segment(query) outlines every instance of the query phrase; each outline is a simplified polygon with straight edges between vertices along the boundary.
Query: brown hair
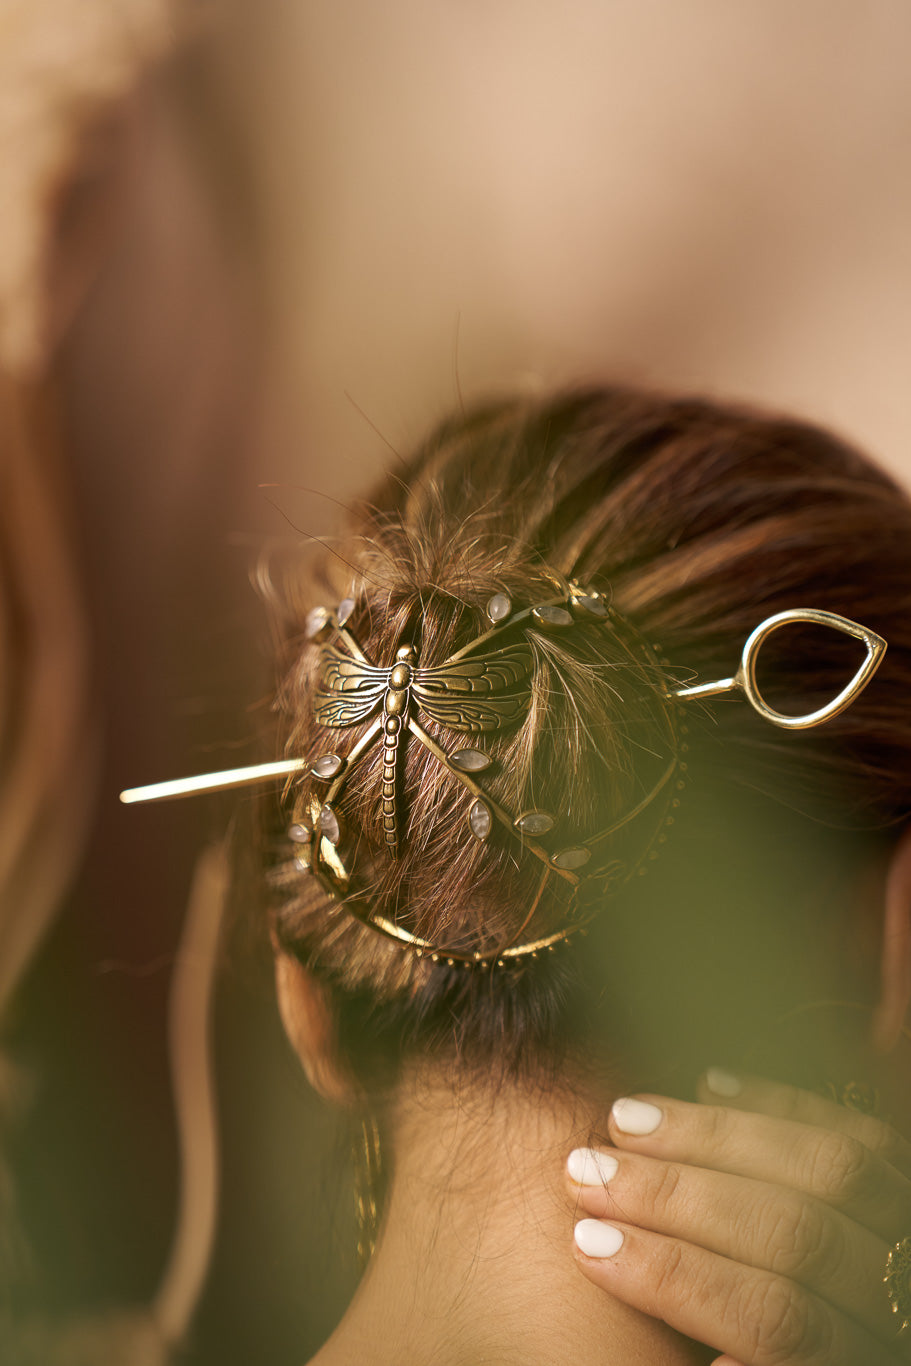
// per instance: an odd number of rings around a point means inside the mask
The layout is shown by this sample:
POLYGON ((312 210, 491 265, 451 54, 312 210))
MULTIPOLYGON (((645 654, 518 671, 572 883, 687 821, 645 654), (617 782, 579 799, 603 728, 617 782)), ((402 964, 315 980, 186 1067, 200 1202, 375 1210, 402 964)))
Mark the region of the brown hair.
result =
MULTIPOLYGON (((683 682, 731 676, 745 639, 764 617, 792 607, 816 607, 860 621, 885 637, 890 647, 879 673, 854 706, 816 732, 788 733, 766 724, 738 698, 690 706, 686 790, 652 876, 619 892, 595 923, 594 938, 546 959, 484 974, 417 958, 332 905, 316 881, 288 874, 275 922, 279 942, 318 972, 348 1006, 346 1037, 363 1071, 403 1048, 455 1047, 462 1055, 514 1066, 533 1055, 554 1058, 609 979, 630 1012, 637 979, 686 926, 711 950, 733 891, 753 879, 746 865, 760 846, 766 880, 752 916, 762 920, 764 900, 798 886, 800 865, 818 868, 806 830, 786 867, 776 862, 798 817, 874 831, 907 818, 911 802, 911 505, 894 483, 854 450, 806 424, 706 403, 602 387, 534 402, 500 401, 448 422, 356 513, 350 539, 314 573, 299 566, 285 586, 283 629, 288 669, 279 702, 288 724, 287 751, 311 759, 340 745, 339 734, 316 724, 312 704, 320 651, 305 640, 305 615, 318 601, 354 597, 353 632, 371 662, 388 666, 401 643, 417 642, 422 663, 437 664, 486 629, 485 603, 497 591, 525 605, 554 594, 548 571, 592 585, 666 658, 668 675, 683 682), (710 904, 712 921, 694 923, 710 904), (717 852, 706 858, 707 831, 717 852)), ((522 725, 484 739, 497 767, 489 789, 511 812, 542 804, 585 839, 629 811, 643 787, 643 762, 660 747, 654 678, 612 649, 610 632, 580 626, 560 642, 529 634, 535 657, 532 705, 522 725)), ((486 947, 516 932, 539 888, 539 866, 506 835, 481 847, 465 831, 466 794, 451 774, 417 743, 405 753, 406 839, 397 860, 382 852, 380 752, 362 762, 343 790, 339 813, 353 843, 360 897, 434 944, 469 941, 486 947)), ((793 628, 770 641, 763 655, 762 685, 782 711, 805 711, 838 693, 857 665, 857 643, 828 630, 793 628)), ((566 913, 564 890, 555 878, 535 913, 540 933, 559 926, 566 913)), ((860 848, 861 835, 838 846, 860 848)))

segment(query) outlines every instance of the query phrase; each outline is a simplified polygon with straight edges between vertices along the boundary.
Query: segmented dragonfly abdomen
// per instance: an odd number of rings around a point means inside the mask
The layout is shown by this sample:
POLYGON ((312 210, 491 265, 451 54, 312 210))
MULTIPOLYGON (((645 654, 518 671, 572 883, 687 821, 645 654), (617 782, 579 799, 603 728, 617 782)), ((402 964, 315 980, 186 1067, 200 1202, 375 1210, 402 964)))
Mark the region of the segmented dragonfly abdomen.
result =
POLYGON ((399 819, 398 798, 402 720, 402 716, 386 714, 384 725, 383 773, 382 792, 382 804, 384 839, 391 852, 397 852, 399 837, 398 823, 399 819))
POLYGON ((403 731, 407 723, 413 667, 416 654, 411 646, 401 648, 397 653, 397 662, 390 672, 389 683, 384 699, 382 808, 384 839, 393 856, 397 854, 400 840, 400 780, 403 745, 403 731))

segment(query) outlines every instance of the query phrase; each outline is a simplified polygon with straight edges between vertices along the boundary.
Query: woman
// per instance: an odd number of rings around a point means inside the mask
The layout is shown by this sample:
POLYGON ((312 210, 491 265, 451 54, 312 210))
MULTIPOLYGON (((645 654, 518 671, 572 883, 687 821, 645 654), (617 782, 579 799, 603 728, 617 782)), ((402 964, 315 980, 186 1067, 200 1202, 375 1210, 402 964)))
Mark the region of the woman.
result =
POLYGON ((282 589, 289 788, 276 833, 272 927, 281 1015, 313 1085, 362 1122, 361 1210, 367 1271, 348 1313, 315 1362, 609 1362, 876 1363, 903 1359, 897 1331, 911 1314, 905 1235, 911 1232, 911 1150, 871 1107, 895 1114, 903 1095, 889 1060, 907 1008, 911 845, 900 834, 911 808, 911 506, 895 486, 856 453, 808 426, 702 403, 606 389, 488 407, 447 424, 358 514, 350 539, 312 571, 292 565, 282 589))

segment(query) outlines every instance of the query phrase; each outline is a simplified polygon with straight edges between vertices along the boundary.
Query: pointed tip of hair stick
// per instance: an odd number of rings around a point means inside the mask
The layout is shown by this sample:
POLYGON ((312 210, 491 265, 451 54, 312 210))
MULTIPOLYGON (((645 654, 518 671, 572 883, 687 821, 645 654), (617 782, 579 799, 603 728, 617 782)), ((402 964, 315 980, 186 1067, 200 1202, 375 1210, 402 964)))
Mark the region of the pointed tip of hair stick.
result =
POLYGON ((247 786, 292 774, 307 767, 307 760, 295 759, 228 770, 179 779, 123 790, 119 795, 120 802, 127 805, 174 799, 215 791, 247 786))

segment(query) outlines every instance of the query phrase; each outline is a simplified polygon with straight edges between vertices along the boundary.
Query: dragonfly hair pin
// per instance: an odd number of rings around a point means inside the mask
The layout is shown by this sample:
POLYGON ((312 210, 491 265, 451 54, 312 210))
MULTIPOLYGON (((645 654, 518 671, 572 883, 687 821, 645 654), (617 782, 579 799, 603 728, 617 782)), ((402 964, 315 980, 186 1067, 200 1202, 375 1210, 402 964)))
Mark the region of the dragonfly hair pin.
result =
POLYGON ((388 666, 371 662, 348 625, 356 604, 347 598, 335 612, 318 607, 308 617, 308 638, 320 647, 319 680, 313 705, 317 724, 340 732, 369 723, 345 754, 332 747, 313 760, 299 758, 137 788, 120 793, 123 802, 152 801, 294 777, 308 769, 312 780, 327 787, 306 795, 289 830, 298 870, 313 874, 361 920, 418 953, 453 963, 504 963, 549 948, 588 923, 581 917, 550 937, 502 946, 493 956, 440 950, 348 896, 352 879, 339 850, 344 838, 336 806, 348 776, 372 746, 382 745, 382 776, 378 798, 388 856, 397 858, 403 846, 402 758, 406 741, 419 742, 467 791, 467 830, 478 843, 487 843, 496 822, 542 863, 542 884, 552 873, 577 889, 581 880, 596 873, 603 890, 630 876, 659 835, 666 811, 685 782, 680 704, 738 692, 765 721, 790 730, 817 726, 844 711, 870 681, 885 652, 886 642, 869 628, 827 611, 799 608, 777 613, 761 622, 745 642, 737 671, 729 678, 686 687, 674 686, 654 648, 598 593, 570 581, 557 597, 518 609, 505 592, 496 593, 485 604, 490 627, 438 665, 424 666, 413 642, 402 641, 388 666), (557 815, 544 810, 508 811, 484 787, 483 777, 493 761, 480 742, 458 742, 519 726, 531 705, 534 656, 527 633, 565 633, 581 619, 610 628, 655 681, 667 746, 667 762, 645 796, 615 824, 586 840, 568 844, 558 838, 557 815), (865 645, 865 659, 845 688, 825 706, 803 715, 787 715, 767 705, 757 683, 757 659, 763 643, 775 631, 798 622, 826 626, 856 638, 865 645), (659 818, 633 866, 597 859, 611 835, 657 805, 659 818), (455 745, 445 745, 427 732, 424 717, 458 738, 455 745))

